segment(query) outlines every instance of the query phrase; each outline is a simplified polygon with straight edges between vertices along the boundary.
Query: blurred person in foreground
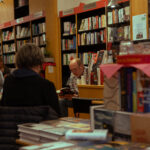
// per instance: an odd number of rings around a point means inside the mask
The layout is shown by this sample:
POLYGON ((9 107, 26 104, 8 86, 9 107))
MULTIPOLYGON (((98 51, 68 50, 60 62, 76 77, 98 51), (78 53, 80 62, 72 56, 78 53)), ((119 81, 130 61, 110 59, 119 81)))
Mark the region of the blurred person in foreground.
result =
POLYGON ((2 56, 0 56, 0 70, 3 74, 4 78, 8 75, 10 74, 10 69, 4 64, 2 56))
POLYGON ((48 105, 50 106, 60 115, 59 105, 58 100, 58 96, 57 96, 55 87, 53 83, 43 78, 39 75, 44 58, 44 57, 40 49, 40 48, 33 44, 29 44, 31 43, 25 45, 20 48, 16 55, 16 65, 17 69, 13 71, 10 75, 5 78, 3 89, 3 93, 1 103, 1 105, 6 106, 39 106, 48 105))
POLYGON ((10 74, 10 69, 5 65, 3 61, 3 57, 1 55, 0 57, 0 93, 4 92, 3 91, 3 86, 5 77, 10 74))

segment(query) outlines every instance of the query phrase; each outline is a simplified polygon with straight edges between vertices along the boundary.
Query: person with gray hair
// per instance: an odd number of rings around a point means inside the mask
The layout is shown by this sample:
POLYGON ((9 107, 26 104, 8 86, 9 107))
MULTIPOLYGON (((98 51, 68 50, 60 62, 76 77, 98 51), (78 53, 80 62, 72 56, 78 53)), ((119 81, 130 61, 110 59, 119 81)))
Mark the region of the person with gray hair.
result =
POLYGON ((55 87, 53 83, 43 78, 39 75, 43 61, 44 61, 44 57, 39 47, 38 47, 34 44, 32 44, 28 43, 21 47, 18 51, 16 55, 16 65, 17 69, 13 71, 10 75, 5 78, 3 89, 3 93, 1 103, 1 105, 6 106, 38 106, 49 105, 60 115, 59 105, 58 98, 55 87))
POLYGON ((74 58, 76 59, 73 59, 70 61, 69 68, 71 72, 71 74, 67 82, 67 86, 68 84, 70 88, 75 94, 78 94, 79 90, 78 92, 77 81, 77 80, 79 77, 80 79, 84 72, 84 68, 85 69, 83 64, 81 60, 78 58, 74 58))

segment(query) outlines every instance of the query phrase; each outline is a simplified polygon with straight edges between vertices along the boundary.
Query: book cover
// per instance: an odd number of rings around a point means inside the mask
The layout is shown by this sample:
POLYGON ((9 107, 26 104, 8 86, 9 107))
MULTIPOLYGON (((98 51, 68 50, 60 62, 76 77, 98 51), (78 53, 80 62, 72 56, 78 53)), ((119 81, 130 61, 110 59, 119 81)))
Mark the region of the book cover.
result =
POLYGON ((40 130, 39 132, 41 137, 43 137, 54 140, 59 140, 64 134, 65 136, 65 132, 69 129, 67 129, 63 127, 57 127, 53 128, 45 128, 40 130))
POLYGON ((80 129, 76 130, 78 129, 74 129, 72 130, 68 130, 65 135, 65 136, 67 140, 71 139, 73 140, 77 139, 88 140, 96 140, 107 141, 108 134, 108 130, 104 129, 90 130, 80 130, 82 129, 78 130, 80 129))
POLYGON ((133 112, 137 112, 137 87, 136 83, 137 79, 137 72, 135 69, 132 74, 133 81, 132 85, 133 83, 133 90, 132 94, 133 104, 133 112))
POLYGON ((118 133, 124 135, 131 135, 131 129, 130 125, 131 121, 130 116, 131 118, 132 113, 123 111, 116 111, 115 115, 114 116, 114 133, 118 133))
POLYGON ((38 150, 42 149, 45 150, 43 149, 48 150, 52 150, 57 149, 64 148, 64 149, 68 147, 70 147, 76 145, 71 142, 62 141, 58 141, 58 142, 44 143, 44 144, 29 146, 25 146, 20 148, 20 150, 35 150, 40 149, 38 150))
POLYGON ((121 98, 121 110, 123 111, 127 111, 127 81, 126 72, 127 72, 126 68, 122 68, 120 71, 120 84, 121 98))
POLYGON ((133 112, 133 93, 132 95, 133 91, 133 81, 132 74, 134 69, 132 68, 128 68, 127 71, 127 111, 129 112, 133 112))
POLYGON ((137 70, 137 84, 136 82, 137 86, 137 112, 144 112, 144 94, 142 82, 141 83, 142 75, 143 73, 139 70, 137 70))
POLYGON ((18 131, 21 132, 27 133, 35 135, 39 135, 40 133, 39 134, 40 130, 41 130, 45 128, 51 128, 52 130, 53 127, 49 125, 37 123, 24 123, 26 124, 22 124, 18 125, 18 131))
POLYGON ((113 133, 114 128, 113 126, 114 122, 113 118, 115 113, 116 112, 111 110, 105 109, 103 105, 101 107, 101 105, 99 106, 92 106, 90 109, 91 126, 92 131, 93 130, 98 129, 108 129, 109 133, 113 133))

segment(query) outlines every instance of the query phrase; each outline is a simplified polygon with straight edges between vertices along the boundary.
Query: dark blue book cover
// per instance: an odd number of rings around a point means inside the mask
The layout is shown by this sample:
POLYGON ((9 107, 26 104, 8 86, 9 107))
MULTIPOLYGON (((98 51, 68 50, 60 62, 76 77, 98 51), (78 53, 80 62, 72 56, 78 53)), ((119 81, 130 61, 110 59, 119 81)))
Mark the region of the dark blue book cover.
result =
POLYGON ((128 68, 127 71, 127 111, 129 112, 133 112, 133 94, 132 96, 133 88, 133 82, 132 73, 134 70, 134 68, 128 68))

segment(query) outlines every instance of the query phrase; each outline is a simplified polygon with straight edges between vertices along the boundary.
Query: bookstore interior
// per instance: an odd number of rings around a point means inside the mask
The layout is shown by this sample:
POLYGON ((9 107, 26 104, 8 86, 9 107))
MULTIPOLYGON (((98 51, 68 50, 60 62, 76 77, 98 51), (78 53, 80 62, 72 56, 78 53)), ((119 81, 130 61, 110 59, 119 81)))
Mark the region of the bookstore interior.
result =
MULTIPOLYGON (((15 56, 20 47, 27 43, 33 43, 40 48, 44 56, 44 62, 42 68, 42 77, 53 82, 56 88, 60 100, 72 101, 72 105, 67 107, 68 116, 52 120, 35 119, 32 123, 31 119, 25 121, 21 124, 18 122, 11 125, 16 131, 17 136, 12 135, 12 140, 6 141, 7 137, 3 138, 4 130, 1 126, 2 120, 6 124, 5 128, 7 128, 7 119, 3 119, 1 113, 5 113, 0 106, 0 128, 2 140, 0 143, 0 149, 23 150, 34 150, 38 149, 45 150, 57 149, 70 150, 150 150, 150 69, 150 0, 51 0, 0 0, 0 55, 3 59, 3 62, 12 72, 15 68, 15 56), (74 95, 66 85, 71 73, 69 66, 70 61, 78 57, 84 65, 84 72, 81 77, 77 79, 78 97, 74 97, 74 95)), ((11 138, 11 132, 6 136, 11 138)), ((42 115, 43 108, 39 114, 42 115)), ((15 114, 16 121, 18 118, 15 114)))

